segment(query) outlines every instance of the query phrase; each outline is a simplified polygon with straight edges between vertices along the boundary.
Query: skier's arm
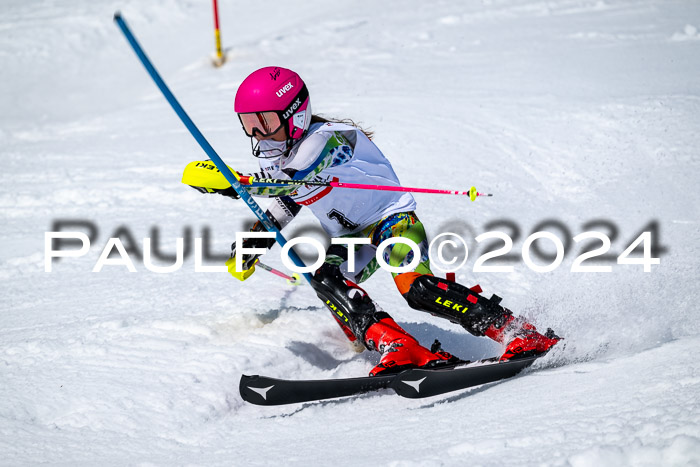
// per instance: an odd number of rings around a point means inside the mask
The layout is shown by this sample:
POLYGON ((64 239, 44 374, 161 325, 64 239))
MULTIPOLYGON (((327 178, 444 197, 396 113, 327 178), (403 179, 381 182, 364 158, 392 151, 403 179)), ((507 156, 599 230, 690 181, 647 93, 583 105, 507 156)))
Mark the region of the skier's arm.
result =
MULTIPOLYGON (((246 174, 237 173, 257 179, 273 179, 296 180, 311 179, 322 170, 323 154, 319 154, 318 151, 323 151, 323 147, 319 147, 321 140, 315 143, 312 139, 310 146, 305 143, 302 156, 296 155, 289 167, 282 170, 263 170, 259 172, 246 174)), ((241 198, 231 185, 211 161, 195 161, 188 164, 183 173, 182 182, 202 193, 208 194, 215 193, 236 199, 241 198)), ((289 195, 298 189, 298 185, 272 186, 258 186, 260 187, 242 185, 250 194, 257 197, 280 197, 289 195)))
MULTIPOLYGON (((277 170, 266 170, 246 175, 259 179, 262 178, 292 180, 311 180, 318 176, 324 169, 344 163, 352 158, 354 142, 352 134, 335 131, 324 131, 311 134, 291 157, 285 160, 281 167, 277 170)), ((216 193, 236 199, 240 197, 226 179, 211 161, 195 161, 187 165, 183 174, 182 182, 194 188, 203 193, 216 193)), ((294 185, 257 187, 256 186, 242 186, 252 195, 260 197, 278 197, 290 195, 299 188, 294 185)))
MULTIPOLYGON (((236 199, 240 197, 211 161, 195 161, 187 165, 183 174, 182 182, 194 188, 203 193, 218 193, 236 199)), ((301 206, 297 204, 288 196, 280 196, 275 198, 273 202, 265 213, 279 230, 283 228, 300 212, 301 206)), ((232 246, 231 258, 226 262, 229 271, 234 277, 244 280, 254 272, 254 265, 260 255, 244 255, 242 259, 243 271, 239 272, 235 270, 236 242, 232 246)), ((246 238, 243 243, 243 247, 258 248, 270 248, 275 244, 275 239, 261 238, 246 238)), ((251 232, 266 231, 259 221, 251 228, 251 232)))
MULTIPOLYGON (((263 171, 249 175, 255 178, 264 178, 294 180, 311 180, 318 176, 323 170, 333 165, 345 162, 352 157, 352 148, 347 138, 340 132, 323 131, 314 133, 304 140, 297 151, 284 161, 280 169, 272 171, 263 171), (338 157, 342 151, 343 157, 338 157)), ((299 187, 292 185, 291 186, 255 187, 244 187, 251 195, 269 197, 288 195, 294 193, 299 187)))

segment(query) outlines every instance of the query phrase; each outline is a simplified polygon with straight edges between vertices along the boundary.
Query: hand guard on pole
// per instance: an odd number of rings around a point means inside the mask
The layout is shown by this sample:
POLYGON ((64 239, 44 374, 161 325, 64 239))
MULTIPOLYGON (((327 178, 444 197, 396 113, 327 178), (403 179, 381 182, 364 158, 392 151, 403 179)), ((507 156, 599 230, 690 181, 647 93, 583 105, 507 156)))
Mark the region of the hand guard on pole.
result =
POLYGON ((183 173, 182 182, 183 183, 203 193, 216 193, 239 200, 240 196, 214 164, 208 160, 206 161, 195 161, 188 164, 185 168, 183 173))
POLYGON ((241 281, 245 280, 252 275, 255 271, 255 265, 258 261, 257 256, 253 256, 253 264, 247 269, 240 271, 236 270, 236 260, 235 255, 229 259, 225 263, 227 267, 229 273, 235 278, 241 281))
MULTIPOLYGON (((260 255, 251 255, 245 254, 241 257, 242 267, 241 271, 236 270, 236 264, 237 246, 235 241, 231 246, 231 255, 230 259, 226 261, 226 265, 230 274, 234 277, 242 281, 248 278, 254 273, 256 264, 260 255)), ((271 238, 245 238, 241 247, 248 248, 263 248, 270 249, 275 243, 275 239, 271 238)), ((252 232, 263 232, 267 231, 259 220, 250 230, 252 232)))

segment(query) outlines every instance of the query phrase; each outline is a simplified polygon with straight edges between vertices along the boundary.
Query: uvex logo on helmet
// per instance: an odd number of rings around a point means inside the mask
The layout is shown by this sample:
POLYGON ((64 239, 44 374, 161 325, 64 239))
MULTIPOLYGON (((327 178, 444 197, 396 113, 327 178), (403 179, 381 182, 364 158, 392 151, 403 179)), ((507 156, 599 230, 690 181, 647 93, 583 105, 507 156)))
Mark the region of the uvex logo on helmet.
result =
POLYGON ((283 117, 285 120, 289 118, 294 112, 298 108, 302 105, 301 99, 297 98, 293 104, 284 112, 283 117))
POLYGON ((282 88, 277 91, 276 94, 278 97, 282 97, 285 93, 293 88, 293 86, 290 81, 282 88))

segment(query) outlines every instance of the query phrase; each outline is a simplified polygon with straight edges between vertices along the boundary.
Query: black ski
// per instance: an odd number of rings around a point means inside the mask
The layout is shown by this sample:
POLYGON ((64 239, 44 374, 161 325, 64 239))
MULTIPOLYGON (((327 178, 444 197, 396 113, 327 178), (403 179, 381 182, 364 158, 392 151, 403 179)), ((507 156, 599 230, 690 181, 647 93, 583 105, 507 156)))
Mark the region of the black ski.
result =
POLYGON ((241 395, 245 401, 259 405, 278 405, 305 402, 356 395, 388 388, 397 375, 370 377, 316 380, 288 380, 271 378, 257 375, 252 376, 242 375, 240 382, 239 389, 241 395))
POLYGON ((399 395, 409 398, 423 398, 493 382, 512 377, 531 365, 539 356, 518 359, 504 362, 493 360, 480 361, 464 366, 442 369, 412 369, 401 372, 393 380, 391 386, 399 395))
POLYGON ((412 398, 428 397, 496 381, 514 376, 535 361, 538 357, 531 357, 505 362, 499 362, 495 359, 483 360, 448 368, 432 369, 409 369, 394 375, 369 377, 316 380, 288 380, 271 378, 263 376, 242 376, 239 385, 240 394, 245 401, 259 405, 280 405, 343 397, 390 388, 403 397, 412 398))

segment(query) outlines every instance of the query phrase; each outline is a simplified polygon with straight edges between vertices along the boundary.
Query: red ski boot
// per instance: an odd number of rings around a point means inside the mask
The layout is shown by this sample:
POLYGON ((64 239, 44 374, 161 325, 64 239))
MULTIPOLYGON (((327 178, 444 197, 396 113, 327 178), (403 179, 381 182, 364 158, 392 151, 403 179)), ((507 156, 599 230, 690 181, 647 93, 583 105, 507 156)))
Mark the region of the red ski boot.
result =
POLYGON ((561 339, 550 329, 543 335, 538 332, 534 326, 511 315, 499 329, 492 324, 483 334, 500 343, 504 343, 508 339, 510 339, 503 354, 499 359, 503 361, 540 355, 545 353, 561 339))
POLYGON ((416 339, 411 336, 389 317, 385 317, 369 327, 365 334, 365 340, 370 348, 380 351, 382 355, 380 363, 371 370, 369 375, 373 376, 397 373, 405 369, 419 367, 433 367, 442 365, 458 363, 460 360, 450 354, 439 349, 439 343, 436 342, 438 348, 432 351, 421 346, 416 339))

